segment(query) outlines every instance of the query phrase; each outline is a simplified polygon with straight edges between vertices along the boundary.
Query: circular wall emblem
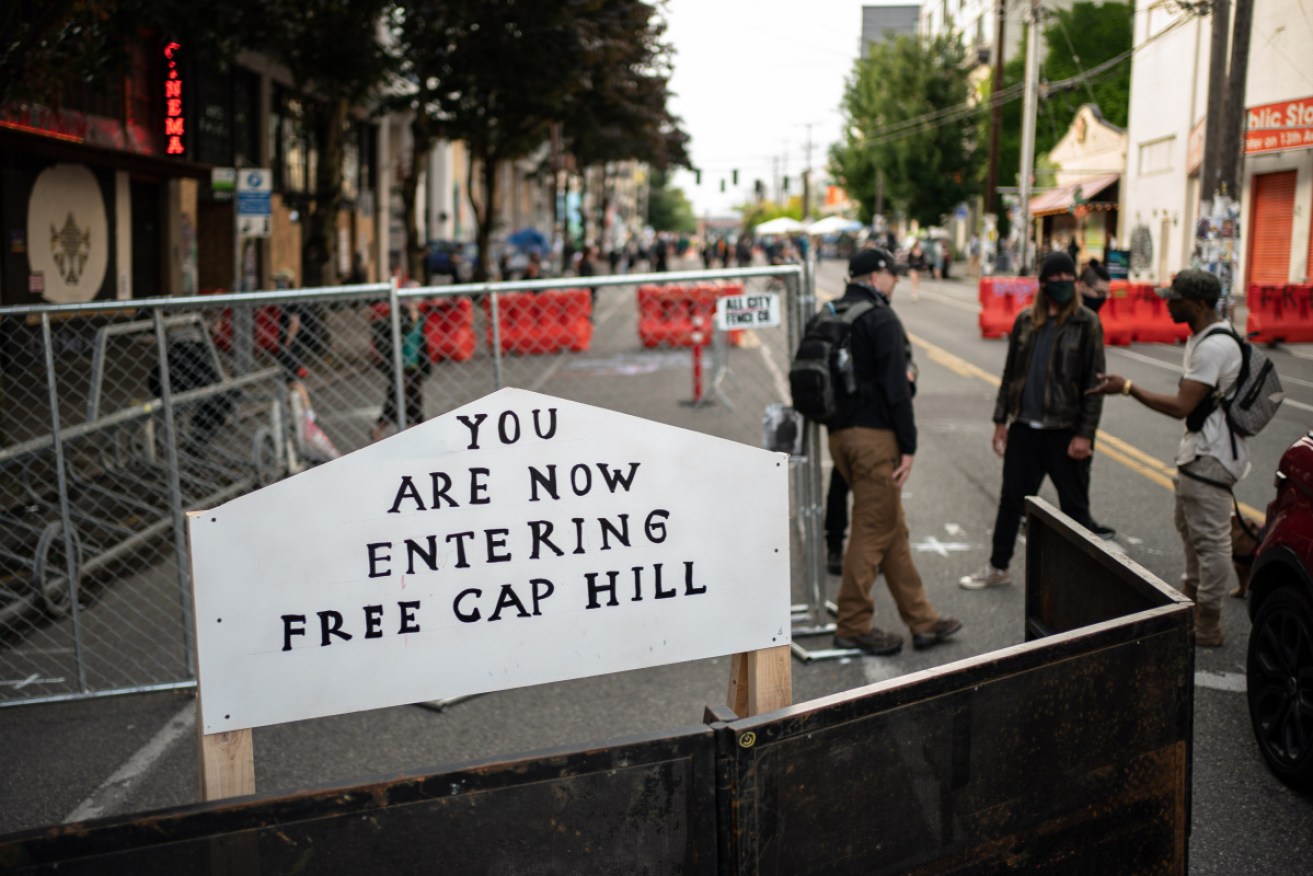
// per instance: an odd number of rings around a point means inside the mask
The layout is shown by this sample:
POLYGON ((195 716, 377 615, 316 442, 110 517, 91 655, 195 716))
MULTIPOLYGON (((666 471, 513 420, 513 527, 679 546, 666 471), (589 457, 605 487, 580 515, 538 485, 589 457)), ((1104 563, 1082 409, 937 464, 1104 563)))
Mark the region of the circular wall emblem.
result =
POLYGON ((72 303, 90 301, 103 286, 109 260, 110 242, 106 210, 100 186, 92 172, 85 165, 57 164, 47 168, 38 175, 29 199, 27 215, 28 258, 31 272, 43 274, 44 299, 56 303, 72 303))

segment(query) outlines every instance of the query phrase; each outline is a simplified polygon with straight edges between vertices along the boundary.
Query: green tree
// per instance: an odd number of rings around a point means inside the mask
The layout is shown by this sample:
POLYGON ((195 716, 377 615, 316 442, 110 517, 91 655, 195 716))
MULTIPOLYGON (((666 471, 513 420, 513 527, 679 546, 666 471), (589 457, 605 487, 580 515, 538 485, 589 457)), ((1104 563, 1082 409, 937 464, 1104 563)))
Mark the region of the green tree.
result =
POLYGON ((571 102, 587 88, 586 68, 609 35, 600 15, 620 0, 563 0, 551 3, 526 3, 515 0, 406 0, 398 4, 395 17, 398 53, 404 60, 405 79, 416 89, 411 100, 424 135, 463 141, 470 151, 466 189, 475 217, 479 259, 476 278, 486 280, 490 257, 489 241, 497 221, 498 169, 503 162, 527 156, 547 140, 550 126, 564 117, 571 102))
POLYGON ((883 171, 886 197, 893 206, 924 224, 933 224, 977 188, 978 153, 974 128, 935 113, 967 105, 969 87, 962 68, 966 56, 959 37, 942 36, 926 41, 905 34, 890 42, 871 45, 867 57, 856 61, 842 100, 845 139, 831 148, 829 169, 859 207, 864 222, 873 216, 877 173, 883 171))
MULTIPOLYGON (((687 152, 688 136, 682 129, 680 120, 669 112, 670 47, 662 40, 666 26, 654 6, 639 0, 610 0, 596 17, 594 46, 584 67, 585 89, 568 102, 562 124, 566 147, 586 181, 589 168, 601 168, 602 196, 599 200, 598 217, 604 216, 609 206, 611 165, 634 159, 663 172, 673 166, 691 166, 687 152)), ((583 235, 589 237, 587 216, 583 235)))
POLYGON ((668 174, 661 170, 653 170, 649 185, 647 223, 656 230, 689 233, 696 231, 697 224, 692 206, 682 189, 671 186, 668 174))

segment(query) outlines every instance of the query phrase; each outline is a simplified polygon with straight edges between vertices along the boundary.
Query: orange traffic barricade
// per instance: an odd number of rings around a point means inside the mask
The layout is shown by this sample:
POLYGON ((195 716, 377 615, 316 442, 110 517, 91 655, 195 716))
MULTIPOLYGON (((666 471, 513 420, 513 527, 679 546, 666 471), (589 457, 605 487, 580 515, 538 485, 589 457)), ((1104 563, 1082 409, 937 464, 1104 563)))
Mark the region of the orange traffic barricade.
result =
POLYGON ((980 303, 979 324, 982 338, 998 338, 1009 334, 1019 312, 1031 304, 1037 288, 1037 280, 1032 277, 1007 277, 994 276, 981 278, 979 285, 979 299, 980 303))

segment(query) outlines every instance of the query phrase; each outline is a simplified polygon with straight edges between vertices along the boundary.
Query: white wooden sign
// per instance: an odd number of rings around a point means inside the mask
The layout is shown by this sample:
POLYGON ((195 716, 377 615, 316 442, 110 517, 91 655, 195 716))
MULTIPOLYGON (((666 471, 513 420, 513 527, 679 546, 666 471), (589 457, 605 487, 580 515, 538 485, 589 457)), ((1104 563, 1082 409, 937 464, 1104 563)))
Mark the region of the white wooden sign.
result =
POLYGON ((717 299, 716 326, 723 330, 767 328, 780 325, 780 297, 778 293, 750 293, 723 297, 717 299))
POLYGON ((788 465, 785 455, 525 390, 505 389, 386 440, 189 518, 203 730, 206 734, 601 674, 786 645, 790 636, 788 465))

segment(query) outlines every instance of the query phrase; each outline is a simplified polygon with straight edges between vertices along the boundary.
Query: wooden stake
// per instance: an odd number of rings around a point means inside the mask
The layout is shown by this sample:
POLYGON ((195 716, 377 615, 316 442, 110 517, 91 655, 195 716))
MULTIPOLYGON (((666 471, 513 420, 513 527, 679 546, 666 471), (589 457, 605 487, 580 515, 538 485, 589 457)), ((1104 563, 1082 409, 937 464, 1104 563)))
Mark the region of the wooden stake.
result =
POLYGON ((205 735, 200 714, 200 704, 198 696, 197 712, 197 724, 200 750, 199 773, 202 800, 206 801, 246 795, 255 793, 255 775, 252 732, 250 728, 205 735))
POLYGON ((792 704, 791 676, 791 646, 784 645, 765 649, 732 655, 727 703, 739 717, 747 717, 787 706, 792 704))

